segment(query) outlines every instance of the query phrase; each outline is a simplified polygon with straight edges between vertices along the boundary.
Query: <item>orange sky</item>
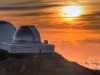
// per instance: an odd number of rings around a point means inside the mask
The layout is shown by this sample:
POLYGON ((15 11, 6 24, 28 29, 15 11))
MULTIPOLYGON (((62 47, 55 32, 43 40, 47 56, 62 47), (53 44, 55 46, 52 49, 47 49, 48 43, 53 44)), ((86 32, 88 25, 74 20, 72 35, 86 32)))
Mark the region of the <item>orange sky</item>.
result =
POLYGON ((0 20, 5 20, 10 22, 17 28, 21 26, 22 25, 35 25, 41 33, 42 41, 46 39, 48 39, 50 43, 52 43, 56 45, 56 51, 61 54, 66 58, 70 60, 73 60, 78 62, 82 61, 84 63, 84 62, 90 58, 98 58, 98 62, 100 62, 99 60, 100 54, 100 0, 94 0, 90 1, 84 0, 15 0, 1 0, 0 3, 0 20), (81 60, 85 60, 83 61, 81 60))

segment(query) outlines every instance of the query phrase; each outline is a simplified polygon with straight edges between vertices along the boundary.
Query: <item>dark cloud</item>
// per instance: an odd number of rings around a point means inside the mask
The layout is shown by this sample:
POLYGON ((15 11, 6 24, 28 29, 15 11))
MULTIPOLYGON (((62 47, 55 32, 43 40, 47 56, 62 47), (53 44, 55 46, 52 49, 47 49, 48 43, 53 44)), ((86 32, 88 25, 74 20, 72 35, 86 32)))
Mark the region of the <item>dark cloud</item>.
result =
POLYGON ((19 5, 17 6, 22 5, 34 4, 32 5, 37 4, 49 3, 60 2, 64 2, 61 0, 29 0, 31 1, 26 1, 13 3, 8 3, 8 5, 19 5))
POLYGON ((85 23, 78 25, 76 26, 78 27, 72 27, 78 29, 91 30, 100 30, 100 12, 99 11, 97 12, 92 13, 90 14, 83 15, 80 17, 76 19, 79 21, 86 21, 90 24, 85 24, 85 23))
POLYGON ((19 17, 23 16, 21 17, 26 16, 41 16, 53 14, 53 13, 41 12, 32 12, 34 13, 29 13, 17 14, 8 14, 8 16, 17 16, 15 17, 19 16, 17 17, 21 16, 19 17))
POLYGON ((69 40, 65 41, 63 39, 62 44, 65 45, 72 43, 70 42, 72 41, 67 41, 69 40))
POLYGON ((43 22, 42 24, 38 24, 37 28, 38 27, 39 28, 43 28, 54 29, 59 27, 55 27, 55 26, 48 23, 44 24, 43 22))
POLYGON ((42 28, 55 29, 66 29, 70 28, 68 23, 68 25, 66 24, 67 25, 64 24, 58 24, 46 22, 44 23, 38 24, 38 28, 42 28))
POLYGON ((6 5, 11 5, 15 6, 15 5, 19 6, 22 5, 27 5, 34 4, 32 5, 36 4, 40 4, 47 3, 51 3, 49 1, 37 0, 32 0, 30 1, 26 1, 13 3, 9 3, 6 5))
POLYGON ((100 39, 95 39, 91 38, 91 39, 79 40, 76 41, 80 43, 80 44, 91 43, 100 43, 100 39))
POLYGON ((95 13, 84 15, 82 16, 84 17, 100 17, 100 12, 93 12, 95 13))
MULTIPOLYGON (((99 31, 100 30, 100 22, 91 22, 89 23, 80 23, 76 25, 72 26, 71 25, 66 23, 64 24, 62 24, 62 26, 65 25, 65 26, 69 26, 69 28, 75 29, 88 30, 95 30, 99 31)), ((99 33, 100 33, 100 32, 99 32, 99 33)))
POLYGON ((100 6, 100 2, 96 3, 80 3, 83 5, 87 5, 88 6, 92 5, 93 6, 94 5, 95 6, 99 5, 97 6, 100 6))
POLYGON ((81 28, 81 29, 92 30, 100 30, 100 25, 86 25, 82 27, 81 28))
POLYGON ((24 5, 36 3, 38 2, 34 2, 30 1, 31 2, 22 2, 12 3, 7 4, 9 5, 24 5))
POLYGON ((100 11, 97 12, 96 12, 89 14, 83 15, 79 18, 77 18, 77 20, 88 21, 100 21, 100 11))
POLYGON ((10 7, 0 7, 0 11, 15 11, 28 10, 36 10, 49 8, 54 7, 64 6, 61 4, 40 4, 42 5, 29 6, 22 6, 10 7))
POLYGON ((63 23, 59 24, 51 23, 53 24, 47 23, 50 21, 46 21, 42 23, 41 21, 42 25, 41 24, 37 26, 40 28, 47 28, 60 29, 71 29, 69 28, 74 29, 87 30, 97 30, 93 32, 92 33, 96 32, 94 33, 100 33, 99 31, 100 29, 100 25, 95 23, 96 24, 87 24, 83 23, 73 26, 72 25, 68 23, 63 23), (98 32, 97 31, 98 29, 98 32))
POLYGON ((91 25, 89 25, 85 24, 87 25, 82 25, 75 27, 72 28, 78 29, 89 30, 100 30, 100 25, 95 25, 97 24, 91 25))

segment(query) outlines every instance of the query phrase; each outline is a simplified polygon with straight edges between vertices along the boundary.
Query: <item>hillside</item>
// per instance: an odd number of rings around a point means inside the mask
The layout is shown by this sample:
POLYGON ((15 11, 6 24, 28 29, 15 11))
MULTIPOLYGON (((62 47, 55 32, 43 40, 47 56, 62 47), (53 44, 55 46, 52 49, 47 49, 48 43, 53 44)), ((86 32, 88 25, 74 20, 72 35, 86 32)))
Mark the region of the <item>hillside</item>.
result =
POLYGON ((56 53, 52 54, 30 54, 26 56, 18 58, 17 56, 17 58, 11 57, 7 58, 7 59, 0 62, 0 75, 100 75, 99 71, 97 71, 89 69, 77 64, 78 63, 72 62, 71 62, 67 60, 60 55, 56 53))

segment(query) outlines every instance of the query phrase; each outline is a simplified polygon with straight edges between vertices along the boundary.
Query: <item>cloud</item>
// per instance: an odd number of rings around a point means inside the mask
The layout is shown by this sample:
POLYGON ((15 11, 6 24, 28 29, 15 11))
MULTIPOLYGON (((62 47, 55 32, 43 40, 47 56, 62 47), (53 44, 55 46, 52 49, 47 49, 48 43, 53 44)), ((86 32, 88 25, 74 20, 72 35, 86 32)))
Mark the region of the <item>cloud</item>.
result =
POLYGON ((8 7, 0 7, 0 11, 16 11, 29 10, 36 10, 49 8, 54 7, 65 6, 61 4, 40 4, 42 5, 29 6, 20 6, 8 7))
POLYGON ((48 24, 40 24, 36 27, 41 28, 46 28, 51 29, 52 27, 52 29, 56 27, 52 25, 47 23, 48 24))
POLYGON ((66 29, 70 28, 70 25, 66 23, 66 26, 64 22, 64 24, 58 24, 46 22, 44 23, 38 24, 38 26, 36 27, 41 28, 45 28, 52 29, 50 28, 55 29, 66 29))
POLYGON ((66 40, 68 41, 62 40, 62 44, 64 44, 65 45, 70 43, 71 41, 66 40))
POLYGON ((83 15, 83 17, 98 17, 99 16, 100 18, 100 12, 98 11, 99 12, 95 12, 91 14, 83 15))
POLYGON ((100 43, 100 39, 95 39, 91 38, 91 39, 79 40, 76 41, 81 44, 90 43, 100 43))
POLYGON ((87 26, 83 26, 82 29, 91 30, 100 30, 100 25, 85 25, 87 26))
POLYGON ((91 5, 94 6, 92 5, 96 6, 100 6, 100 2, 96 3, 95 2, 91 3, 87 3, 89 2, 85 3, 81 3, 82 5, 91 6, 91 5))
POLYGON ((41 12, 32 12, 34 13, 29 13, 17 14, 8 14, 8 16, 19 16, 17 17, 21 16, 19 17, 23 16, 21 17, 26 16, 41 16, 53 14, 53 13, 41 12))
POLYGON ((82 15, 82 16, 77 18, 76 20, 79 21, 85 21, 89 23, 83 23, 76 26, 78 27, 72 27, 78 29, 91 30, 100 30, 100 12, 98 11, 96 12, 94 12, 90 14, 82 15))
POLYGON ((81 17, 77 18, 77 20, 88 21, 100 21, 100 12, 98 11, 90 14, 82 15, 81 17))
POLYGON ((60 29, 73 29, 86 30, 94 30, 94 32, 92 32, 92 33, 96 32, 94 33, 100 33, 100 32, 99 29, 100 31, 100 27, 99 23, 95 24, 97 23, 93 24, 87 24, 83 23, 72 26, 71 24, 67 23, 63 23, 59 24, 51 23, 47 20, 47 22, 45 19, 45 22, 41 22, 41 24, 38 24, 38 27, 41 28, 47 28, 60 29), (97 31, 95 31, 95 30, 96 30, 97 31))
POLYGON ((12 3, 8 3, 8 5, 19 5, 17 6, 22 5, 33 4, 33 3, 38 4, 36 3, 40 4, 38 3, 44 3, 43 0, 33 0, 29 1, 25 1, 12 3))
POLYGON ((29 1, 25 1, 13 3, 8 3, 8 5, 19 5, 17 6, 21 5, 25 5, 34 4, 32 5, 37 4, 49 3, 60 2, 64 2, 61 0, 33 0, 29 1))
POLYGON ((76 29, 77 29, 90 30, 100 30, 100 25, 95 25, 97 24, 91 25, 85 24, 87 25, 80 25, 80 27, 76 26, 78 27, 72 27, 76 29))

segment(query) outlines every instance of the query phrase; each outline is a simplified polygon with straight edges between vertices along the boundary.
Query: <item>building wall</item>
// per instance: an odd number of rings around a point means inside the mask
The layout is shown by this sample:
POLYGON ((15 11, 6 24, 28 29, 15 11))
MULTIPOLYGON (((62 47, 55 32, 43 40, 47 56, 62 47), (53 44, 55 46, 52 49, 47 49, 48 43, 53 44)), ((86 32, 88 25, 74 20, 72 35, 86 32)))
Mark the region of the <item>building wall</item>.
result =
POLYGON ((21 45, 12 45, 12 48, 11 53, 54 53, 54 45, 46 45, 38 44, 40 45, 37 44, 35 45, 28 46, 24 45, 20 46, 21 45))
POLYGON ((31 49, 31 53, 39 53, 40 48, 37 44, 37 46, 32 46, 31 49))
POLYGON ((41 53, 53 53, 54 51, 54 46, 52 45, 53 46, 49 45, 47 46, 42 46, 40 47, 41 53))
POLYGON ((31 45, 27 44, 12 44, 2 43, 1 45, 1 49, 2 49, 9 52, 10 53, 54 53, 54 45, 44 44, 29 44, 31 45))
POLYGON ((30 53, 31 51, 31 47, 29 46, 12 46, 12 49, 10 53, 30 53))
POLYGON ((1 43, 0 45, 0 49, 2 49, 10 53, 12 49, 12 46, 9 44, 5 43, 1 43))

